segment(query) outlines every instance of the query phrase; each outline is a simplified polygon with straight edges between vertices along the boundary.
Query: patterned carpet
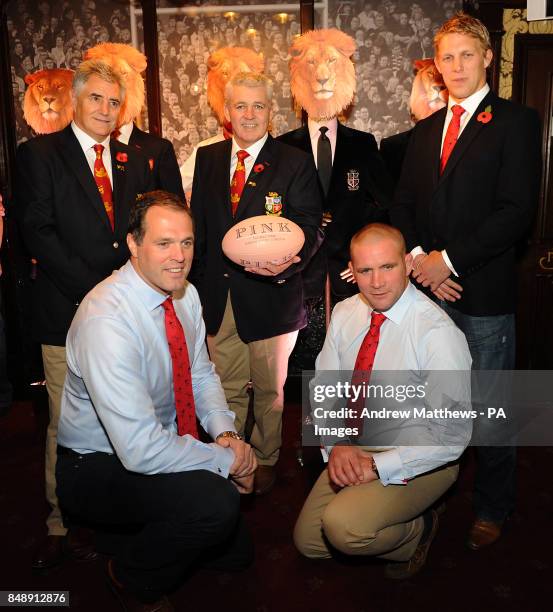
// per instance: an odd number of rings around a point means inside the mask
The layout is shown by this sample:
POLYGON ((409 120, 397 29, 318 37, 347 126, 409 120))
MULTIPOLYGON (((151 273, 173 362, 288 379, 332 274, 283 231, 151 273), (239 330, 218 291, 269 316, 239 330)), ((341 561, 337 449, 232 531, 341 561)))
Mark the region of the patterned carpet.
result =
MULTIPOLYGON (((334 608, 344 612, 411 610, 479 611, 490 610, 531 612, 550 608, 553 592, 551 555, 553 507, 551 476, 553 448, 523 448, 519 454, 519 503, 517 515, 510 521, 504 537, 490 549, 475 554, 464 547, 464 540, 471 520, 470 488, 473 465, 470 450, 465 456, 459 481, 449 497, 436 539, 423 572, 410 581, 398 583, 385 580, 382 562, 360 559, 341 559, 315 562, 300 557, 293 547, 291 533, 296 517, 310 485, 319 469, 318 455, 310 450, 303 453, 304 467, 300 467, 300 408, 297 393, 289 389, 285 417, 285 446, 279 466, 279 480, 274 490, 265 498, 243 499, 244 511, 256 541, 257 559, 254 567, 240 574, 199 571, 170 597, 177 610, 185 612, 220 610, 252 612, 306 612, 334 608)), ((85 564, 70 561, 46 575, 34 576, 29 568, 34 548, 45 533, 46 504, 43 498, 43 448, 47 417, 44 398, 39 402, 20 402, 13 405, 11 412, 0 420, 0 454, 2 469, 0 500, 4 527, 1 541, 3 554, 0 590, 69 590, 72 611, 117 611, 118 607, 104 584, 103 561, 85 564)))

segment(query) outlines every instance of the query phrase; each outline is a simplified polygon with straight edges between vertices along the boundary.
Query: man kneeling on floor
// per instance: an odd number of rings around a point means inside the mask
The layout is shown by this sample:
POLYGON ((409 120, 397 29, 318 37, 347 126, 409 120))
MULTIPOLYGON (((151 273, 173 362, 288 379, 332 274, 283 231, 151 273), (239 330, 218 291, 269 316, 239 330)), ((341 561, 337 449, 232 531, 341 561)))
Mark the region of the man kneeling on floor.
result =
POLYGON ((121 541, 107 567, 111 586, 125 609, 173 610, 164 593, 175 587, 186 571, 201 564, 230 569, 245 567, 253 560, 253 548, 239 511, 239 494, 252 491, 256 460, 251 448, 235 433, 233 412, 229 412, 220 382, 207 355, 200 302, 195 288, 186 281, 194 250, 193 221, 189 210, 178 197, 160 190, 145 194, 132 211, 127 242, 132 257, 124 266, 94 288, 80 304, 67 337, 68 373, 64 389, 58 437, 57 481, 59 498, 65 514, 93 524, 131 532, 121 541), (197 420, 215 442, 206 444, 198 439, 197 420))
MULTIPOLYGON (((343 441, 331 447, 327 467, 316 482, 305 503, 295 526, 294 541, 300 552, 309 558, 330 558, 335 550, 348 555, 370 555, 393 561, 385 569, 389 578, 408 578, 421 569, 437 529, 437 513, 429 507, 456 481, 459 466, 451 463, 460 456, 470 439, 472 422, 468 419, 451 420, 430 418, 418 429, 419 423, 404 422, 401 430, 423 431, 430 443, 380 448, 375 452, 355 441, 343 441)), ((440 308, 409 282, 412 256, 406 253, 402 234, 394 228, 381 224, 370 224, 358 232, 351 241, 349 264, 359 288, 360 293, 336 305, 322 350, 317 359, 315 380, 332 371, 374 372, 373 378, 385 371, 434 372, 436 377, 443 375, 436 370, 454 371, 461 383, 453 393, 460 402, 470 406, 470 355, 464 335, 440 308)), ((368 429, 374 424, 365 418, 363 426, 368 429)))

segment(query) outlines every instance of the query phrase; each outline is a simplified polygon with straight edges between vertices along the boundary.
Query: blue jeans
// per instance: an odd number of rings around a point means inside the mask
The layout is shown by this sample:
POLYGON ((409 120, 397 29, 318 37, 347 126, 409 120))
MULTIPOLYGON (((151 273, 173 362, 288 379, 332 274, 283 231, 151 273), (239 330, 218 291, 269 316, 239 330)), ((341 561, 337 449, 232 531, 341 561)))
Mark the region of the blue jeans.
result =
MULTIPOLYGON (((481 519, 501 523, 514 511, 515 495, 516 446, 476 446, 477 463, 473 499, 473 505, 476 516, 481 519)), ((515 365, 515 321, 514 314, 478 317, 466 315, 456 310, 441 300, 440 305, 456 324, 465 334, 473 361, 472 370, 513 370, 515 365)))

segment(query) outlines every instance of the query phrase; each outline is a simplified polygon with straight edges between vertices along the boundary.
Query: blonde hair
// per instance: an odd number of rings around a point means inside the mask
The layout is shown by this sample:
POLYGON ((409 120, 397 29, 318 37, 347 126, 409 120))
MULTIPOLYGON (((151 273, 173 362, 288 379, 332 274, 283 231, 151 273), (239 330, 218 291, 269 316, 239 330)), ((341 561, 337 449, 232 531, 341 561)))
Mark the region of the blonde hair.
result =
POLYGON ((476 39, 480 42, 484 53, 491 48, 491 44, 489 32, 483 23, 478 19, 463 12, 458 12, 441 26, 434 36, 434 46, 435 52, 437 55, 440 42, 445 35, 450 34, 462 34, 470 36, 476 39))
POLYGON ((228 103, 232 95, 233 87, 236 86, 241 86, 253 88, 260 87, 264 87, 266 92, 268 101, 271 101, 273 92, 273 83, 267 76, 261 73, 249 72, 239 72, 226 83, 225 90, 225 103, 228 103))

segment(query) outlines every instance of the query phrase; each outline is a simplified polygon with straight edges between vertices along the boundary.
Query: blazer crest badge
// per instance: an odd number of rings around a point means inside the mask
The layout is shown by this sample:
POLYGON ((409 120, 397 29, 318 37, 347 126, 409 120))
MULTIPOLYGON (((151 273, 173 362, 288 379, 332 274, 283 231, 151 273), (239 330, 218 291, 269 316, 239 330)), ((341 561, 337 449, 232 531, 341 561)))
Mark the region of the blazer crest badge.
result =
POLYGON ((279 216, 282 214, 282 209, 283 205, 282 200, 282 196, 275 192, 269 192, 269 194, 265 196, 265 207, 266 215, 279 216))
POLYGON ((355 191, 359 190, 359 186, 360 182, 359 177, 359 171, 354 169, 350 169, 347 173, 347 186, 349 191, 355 191))

